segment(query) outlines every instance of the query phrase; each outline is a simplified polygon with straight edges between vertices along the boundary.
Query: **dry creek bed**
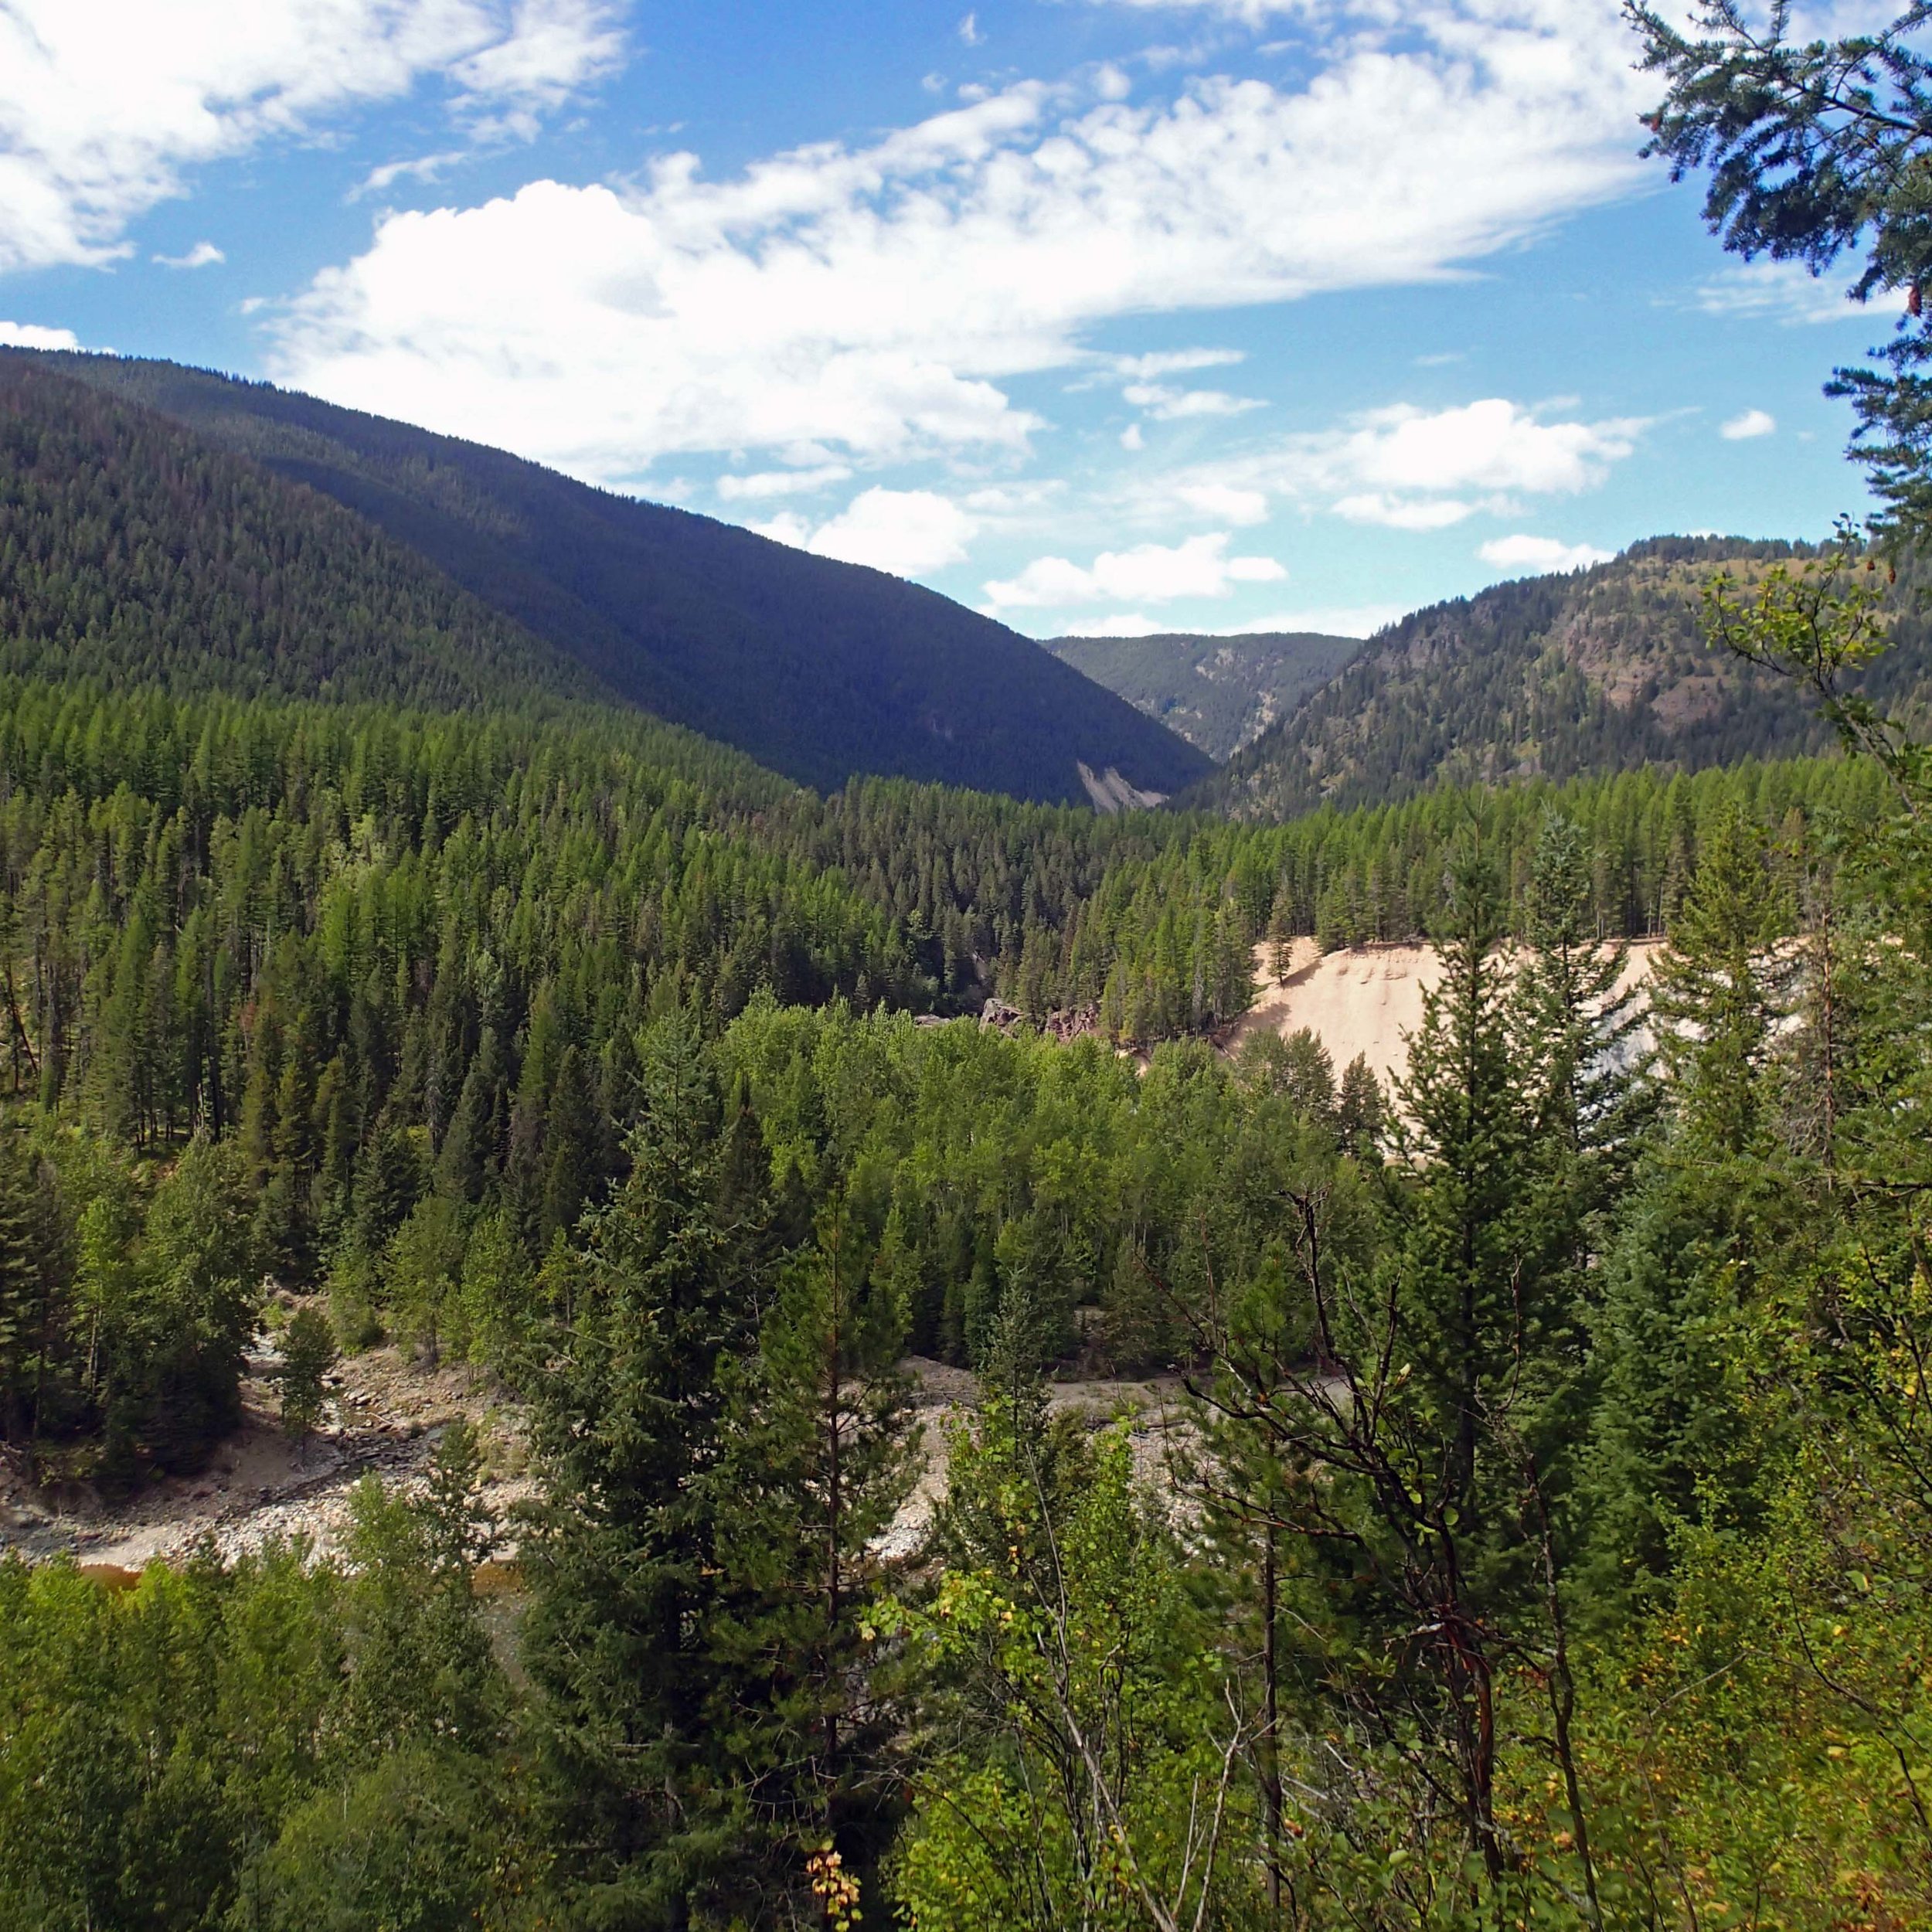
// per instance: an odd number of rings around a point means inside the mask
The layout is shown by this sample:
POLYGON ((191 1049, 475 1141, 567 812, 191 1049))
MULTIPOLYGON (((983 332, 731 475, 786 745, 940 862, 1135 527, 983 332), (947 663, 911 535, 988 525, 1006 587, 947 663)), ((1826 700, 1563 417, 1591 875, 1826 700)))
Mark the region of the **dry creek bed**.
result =
MULTIPOLYGON (((277 1539, 305 1539, 318 1557, 340 1551, 352 1485, 370 1472, 406 1492, 422 1488, 436 1444, 451 1423, 465 1417, 480 1431, 485 1451, 485 1502, 500 1522, 531 1492, 521 1411, 468 1368, 423 1369, 389 1345, 343 1359, 332 1376, 325 1422, 304 1444, 294 1444, 281 1430, 265 1376, 276 1359, 265 1344, 249 1359, 242 1424, 196 1476, 160 1479, 131 1498, 113 1502, 77 1484, 61 1492, 32 1487, 12 1465, 0 1461, 0 1549, 42 1562, 67 1555, 107 1577, 134 1573, 153 1560, 178 1560, 205 1538, 229 1560, 277 1539)), ((921 1464, 916 1485, 880 1546, 883 1554, 901 1558, 917 1550, 945 1485, 947 1432, 978 1400, 978 1383, 968 1371, 913 1357, 904 1365, 914 1379, 921 1464)), ((1049 1403, 1102 1420, 1128 1416, 1135 1466, 1145 1480, 1163 1487, 1179 1426, 1177 1383, 1164 1378, 1137 1381, 1087 1380, 1049 1383, 1049 1403)))

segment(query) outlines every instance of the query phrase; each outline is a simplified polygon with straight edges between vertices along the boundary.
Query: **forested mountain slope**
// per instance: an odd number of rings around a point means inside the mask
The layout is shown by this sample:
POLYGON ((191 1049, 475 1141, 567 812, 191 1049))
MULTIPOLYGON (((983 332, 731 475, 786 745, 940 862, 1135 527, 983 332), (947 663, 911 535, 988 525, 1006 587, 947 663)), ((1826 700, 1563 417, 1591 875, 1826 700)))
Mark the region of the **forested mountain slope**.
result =
MULTIPOLYGON (((1637 544, 1612 561, 1583 572, 1515 581, 1417 612, 1380 633, 1347 668, 1199 788, 1190 801, 1243 817, 1287 817, 1325 801, 1343 806, 1399 799, 1437 781, 1499 781, 1532 774, 1560 778, 1656 764, 1685 769, 1827 749, 1832 733, 1788 686, 1707 645, 1699 624, 1699 587, 1721 566, 1747 577, 1778 560, 1804 555, 1801 546, 1731 539, 1661 537, 1637 544)), ((1893 648, 1872 671, 1870 689, 1890 704, 1912 709, 1932 668, 1923 618, 1901 617, 1893 648)))
POLYGON ((1218 760, 1226 759, 1294 707, 1364 648, 1360 638, 1298 632, 1217 636, 1165 633, 1144 637, 1065 637, 1049 640, 1047 648, 1090 678, 1117 692, 1218 760))
POLYGON ((331 501, 203 442, 161 417, 13 356, 0 353, 0 669, 243 696, 275 693, 440 705, 577 696, 616 698, 538 638, 464 592, 420 557, 331 501))
POLYGON ((37 357, 42 366, 144 405, 355 510, 631 702, 739 748, 798 781, 829 790, 859 771, 901 775, 1046 800, 1085 801, 1078 766, 1118 774, 1138 791, 1171 795, 1204 774, 1208 761, 1192 747, 1014 631, 928 590, 875 570, 815 557, 715 520, 590 488, 511 455, 278 390, 161 362, 65 355, 37 357))

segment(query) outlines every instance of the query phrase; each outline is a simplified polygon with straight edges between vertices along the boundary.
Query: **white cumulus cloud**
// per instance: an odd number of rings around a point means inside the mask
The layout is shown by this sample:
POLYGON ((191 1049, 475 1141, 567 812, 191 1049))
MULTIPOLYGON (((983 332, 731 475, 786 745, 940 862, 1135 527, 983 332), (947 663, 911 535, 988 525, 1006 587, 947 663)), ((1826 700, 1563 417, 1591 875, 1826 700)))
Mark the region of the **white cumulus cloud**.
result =
MULTIPOLYGON (((1288 300, 1320 291, 1432 280, 1638 182, 1629 117, 1648 96, 1591 22, 1554 19, 1546 0, 1435 0, 1403 18, 1344 2, 1349 31, 1311 26, 1308 73, 1291 83, 1204 77, 1143 101, 1111 70, 1058 86, 1026 80, 865 145, 828 142, 777 155, 713 182, 690 154, 665 158, 634 188, 535 182, 500 201, 384 217, 366 253, 322 274, 282 321, 274 372, 335 400, 498 443, 604 481, 638 479, 660 457, 820 441, 848 461, 1023 451, 1037 423, 1006 391, 1016 376, 1096 365, 1087 335, 1111 318, 1288 300)), ((1176 352, 1114 370, 1137 384, 1233 359, 1227 352, 1176 352)), ((1245 399, 1176 386, 1147 406, 1182 416, 1240 409, 1245 399)))
POLYGON ((527 131, 530 117, 616 63, 621 50, 618 8, 607 0, 5 0, 0 5, 0 269, 103 262, 124 252, 126 226, 148 207, 183 190, 185 171, 275 138, 300 134, 357 104, 403 97, 426 75, 444 77, 457 113, 478 129, 527 131))
POLYGON ((1218 532, 1191 536, 1172 546, 1147 543, 1118 552, 1102 552, 1086 567, 1056 555, 1036 558, 1012 580, 988 581, 983 587, 988 608, 996 612, 1025 608, 1051 608, 1095 602, 1163 602, 1185 597, 1218 597, 1229 595, 1236 583, 1283 581, 1288 573, 1277 560, 1263 556, 1229 556, 1230 533, 1218 532))
POLYGON ((1610 560, 1614 553, 1587 544, 1566 544, 1557 539, 1527 534, 1516 534, 1483 543, 1477 553, 1481 560, 1496 568, 1522 575, 1569 571, 1610 560))
POLYGON ((1408 530, 1443 529, 1481 512, 1506 515, 1522 496, 1578 494, 1600 485, 1613 465, 1631 455, 1647 423, 1641 419, 1553 420, 1505 398, 1489 398, 1434 411, 1403 403, 1362 413, 1325 430, 1297 433, 1243 453, 1132 485, 1131 494, 1142 514, 1160 515, 1200 502, 1202 492, 1236 490, 1265 502, 1277 496, 1306 504, 1321 504, 1349 521, 1408 530))
POLYGON ((1172 629, 1172 624, 1136 612, 1116 614, 1102 617, 1069 621, 1061 634, 1080 638, 1143 638, 1162 634, 1172 629))
POLYGON ((0 345, 52 350, 77 350, 81 346, 77 336, 68 329, 0 320, 0 345))
POLYGON ((1763 409, 1753 408, 1743 411, 1721 424, 1719 434, 1723 439, 1733 441, 1758 438, 1774 434, 1777 427, 1774 417, 1763 409))
POLYGON ((1264 632, 1308 632, 1366 638, 1408 613, 1410 606, 1384 602, 1360 605, 1315 607, 1279 611, 1257 617, 1229 635, 1264 632))
POLYGON ((815 527, 795 512, 784 512, 770 522, 752 526, 760 533, 822 556, 910 577, 964 560, 978 526, 976 519, 951 500, 926 489, 903 491, 875 487, 860 493, 843 512, 815 527))
POLYGON ((1400 492, 1480 491, 1573 493, 1602 482, 1610 464, 1631 454, 1641 421, 1546 422, 1506 399, 1492 398, 1431 413, 1406 404, 1372 412, 1325 449, 1315 443, 1308 452, 1362 483, 1400 492))

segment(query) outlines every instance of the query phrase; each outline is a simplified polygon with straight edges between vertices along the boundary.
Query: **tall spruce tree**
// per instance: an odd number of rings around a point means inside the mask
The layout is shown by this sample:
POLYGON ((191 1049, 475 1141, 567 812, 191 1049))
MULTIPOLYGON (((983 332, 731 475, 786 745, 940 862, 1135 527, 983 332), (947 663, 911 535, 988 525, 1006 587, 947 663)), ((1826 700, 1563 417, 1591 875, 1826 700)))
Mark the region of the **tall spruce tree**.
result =
POLYGON ((22 1133, 8 1126, 0 1128, 0 1439, 18 1443, 37 1433, 49 1344, 49 1320, 53 1302, 47 1217, 34 1158, 22 1133))
POLYGON ((526 1652, 543 1699, 542 1735, 557 1832, 574 1850, 566 1877, 573 1923, 589 1927, 686 1927, 699 1911, 723 1904, 743 1860, 743 1821, 733 1771, 719 1752, 713 1705, 721 1680, 709 1634, 722 1590, 714 1475, 726 1449, 726 1362, 753 1346, 770 1274, 760 1202, 747 1202, 720 1129, 719 1084, 695 1021, 679 1011, 655 1024, 643 1048, 641 1118, 630 1141, 631 1173, 567 1263, 572 1314, 536 1386, 532 1433, 545 1475, 545 1498, 522 1549, 532 1591, 526 1652))
POLYGON ((1552 1498, 1565 1479, 1566 1430, 1554 1424, 1580 1350, 1579 1277, 1550 1231, 1578 1218, 1567 1205, 1574 1175, 1541 1120, 1550 1076, 1590 1026, 1591 996, 1558 1026, 1547 1006, 1554 988, 1577 989, 1552 964, 1577 917, 1568 860, 1546 866, 1542 957, 1546 1047, 1526 1056, 1512 1027, 1523 995, 1500 947, 1498 884, 1490 864, 1471 847, 1458 858, 1447 885, 1440 985, 1430 992, 1400 1095, 1397 1145, 1415 1179, 1394 1185, 1388 1240, 1393 1353, 1401 1359, 1384 1434, 1402 1497, 1378 1485, 1383 1524, 1398 1529, 1402 1597, 1413 1608, 1436 1606, 1420 1649, 1444 1691, 1444 1713, 1469 1831, 1493 1881, 1512 1862, 1494 1804, 1498 1743, 1495 1678, 1507 1659, 1526 1655, 1538 1664, 1549 1691, 1556 1771, 1565 1790, 1590 1924, 1601 1924, 1570 1719, 1574 1700, 1552 1498))
MULTIPOLYGON (((1329 1605, 1347 1600, 1363 1631, 1362 1704, 1395 1735, 1423 1739, 1454 1794, 1468 1852, 1497 1882, 1512 1858, 1497 1807, 1498 1672, 1523 1650, 1560 1657, 1543 1556, 1549 1552, 1532 1419, 1549 1400, 1573 1325, 1562 1279, 1546 1266, 1533 1082, 1511 1038, 1512 970, 1501 946, 1499 896, 1493 868, 1471 847, 1456 856, 1439 936, 1444 975, 1427 996, 1392 1132, 1399 1158, 1381 1175, 1382 1225, 1368 1253, 1348 1238, 1348 1168, 1291 1186, 1285 1248, 1301 1280, 1301 1298, 1236 1297, 1202 1324, 1213 1374, 1199 1386, 1236 1444, 1224 1464, 1242 1487, 1222 1510, 1275 1580, 1307 1559, 1284 1562, 1283 1536, 1352 1558, 1325 1594, 1329 1605)), ((1559 1755, 1575 1788, 1565 1702, 1558 1719, 1559 1755)), ((1264 1634, 1273 1658, 1274 1615, 1264 1613, 1264 1634)))
POLYGON ((1649 1109, 1644 1074, 1643 1003, 1638 987, 1627 984, 1631 952, 1625 941, 1600 940, 1594 911, 1591 855, 1586 836, 1574 821, 1554 811, 1546 814, 1532 850, 1525 909, 1525 946, 1515 988, 1515 1034, 1532 1065, 1536 1131, 1557 1156, 1578 1168, 1566 1183, 1578 1205, 1599 1206, 1609 1197, 1619 1168, 1627 1170, 1649 1109))
POLYGON ((1682 1133, 1690 1146, 1714 1158, 1736 1157, 1753 1146, 1764 1127, 1764 1077, 1780 1024, 1788 1013, 1798 961, 1779 943, 1791 928, 1794 908, 1770 864, 1762 833, 1734 808, 1719 817, 1706 842, 1689 889, 1653 968, 1650 1007, 1658 1024, 1658 1045, 1682 1133))
POLYGON ((713 1743, 730 1763, 745 1815, 746 1896, 769 1900, 762 1916, 777 1923, 787 1910, 808 1916, 807 1858, 830 1843, 849 1872, 872 1874, 890 1843, 902 1778, 893 1749, 906 1714, 892 1692, 893 1665, 874 1649, 869 1626, 883 1570, 878 1546, 910 1483, 909 1384, 896 1367, 905 1319, 889 1282, 872 1268, 873 1245, 840 1187, 819 1216, 816 1241, 796 1262, 762 1324, 755 1353, 719 1363, 729 1393, 724 1451, 713 1474, 719 1594, 709 1627, 713 1743))

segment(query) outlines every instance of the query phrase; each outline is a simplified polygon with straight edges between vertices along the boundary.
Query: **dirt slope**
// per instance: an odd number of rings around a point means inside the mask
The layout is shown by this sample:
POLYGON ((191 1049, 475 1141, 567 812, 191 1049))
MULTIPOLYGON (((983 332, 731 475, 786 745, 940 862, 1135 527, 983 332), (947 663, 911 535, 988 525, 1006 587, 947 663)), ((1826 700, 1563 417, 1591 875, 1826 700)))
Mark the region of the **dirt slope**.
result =
MULTIPOLYGON (((1385 1083, 1407 1069, 1406 1037, 1422 1023, 1423 993, 1439 983, 1442 969, 1434 946, 1396 944, 1318 954, 1311 939, 1296 940, 1285 984, 1275 984, 1269 971, 1268 947, 1257 947, 1255 971, 1263 990, 1256 1004, 1230 1031, 1226 1046, 1233 1053, 1253 1032, 1266 1029, 1285 1036, 1306 1027, 1327 1047, 1338 1074, 1359 1053, 1385 1083)), ((1628 987, 1647 981, 1658 940, 1633 942, 1622 985, 1628 987)))

